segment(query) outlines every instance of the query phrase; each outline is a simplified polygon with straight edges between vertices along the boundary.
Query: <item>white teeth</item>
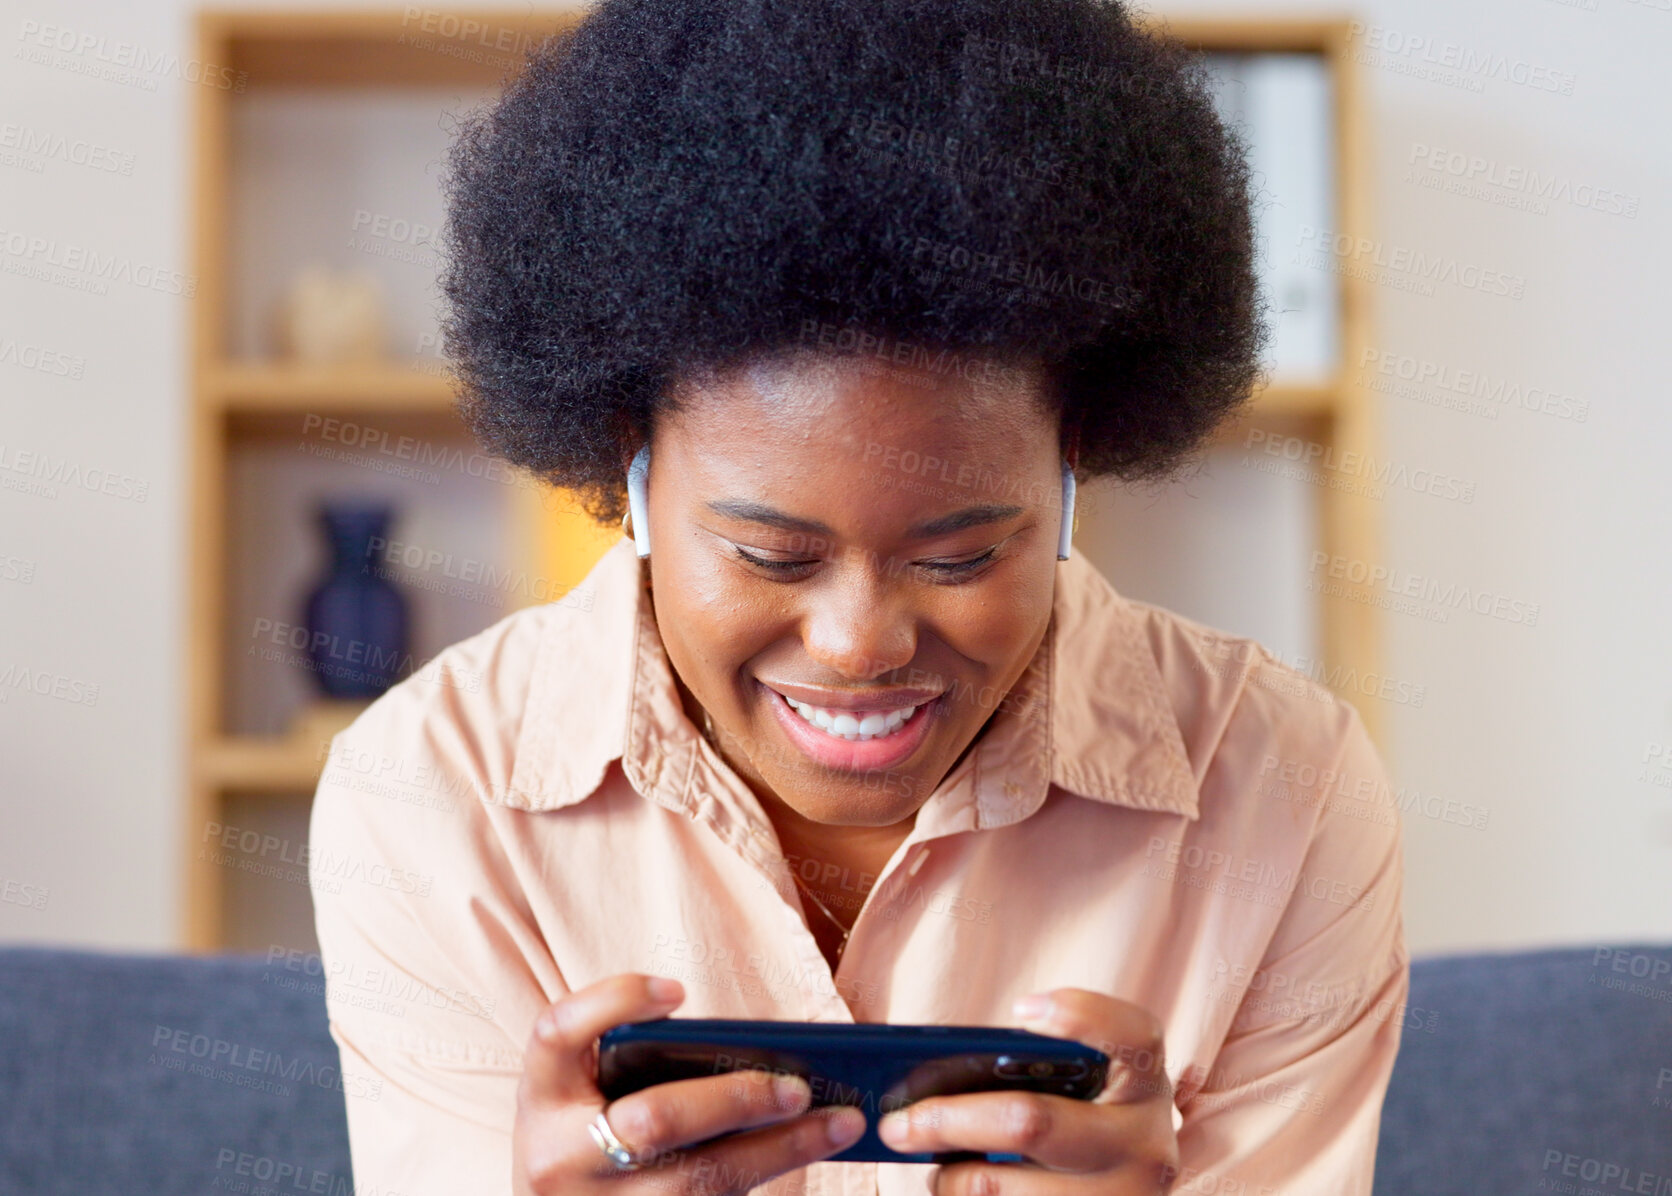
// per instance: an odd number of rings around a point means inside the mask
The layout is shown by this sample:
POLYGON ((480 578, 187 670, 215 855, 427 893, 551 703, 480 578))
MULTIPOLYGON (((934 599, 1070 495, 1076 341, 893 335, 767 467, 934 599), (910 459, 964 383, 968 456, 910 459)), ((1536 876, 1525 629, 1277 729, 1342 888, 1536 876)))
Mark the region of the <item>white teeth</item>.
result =
POLYGON ((785 696, 785 702, 806 721, 833 736, 852 741, 861 741, 893 735, 918 707, 908 706, 883 713, 870 712, 857 719, 852 712, 831 710, 806 704, 785 696))

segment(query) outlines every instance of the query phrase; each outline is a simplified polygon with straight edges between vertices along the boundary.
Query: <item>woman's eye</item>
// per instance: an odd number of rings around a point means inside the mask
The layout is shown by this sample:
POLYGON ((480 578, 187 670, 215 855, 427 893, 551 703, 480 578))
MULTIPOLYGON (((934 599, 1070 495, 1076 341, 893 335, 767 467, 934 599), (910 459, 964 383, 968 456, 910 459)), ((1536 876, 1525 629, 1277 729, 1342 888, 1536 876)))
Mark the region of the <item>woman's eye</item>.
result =
POLYGON ((923 566, 945 574, 954 576, 975 570, 993 558, 996 552, 996 546, 976 557, 965 561, 949 562, 923 562, 923 566))
POLYGON ((817 562, 793 560, 782 561, 759 557, 752 554, 741 547, 734 545, 735 550, 742 559, 750 564, 768 569, 772 571, 787 573, 817 562))
MULTIPOLYGON (((992 559, 997 549, 997 545, 976 557, 962 561, 931 561, 919 562, 920 567, 942 575, 955 577, 974 571, 992 559)), ((748 563, 775 573, 788 574, 818 563, 817 561, 797 560, 776 560, 755 555, 740 546, 733 545, 739 557, 748 563)))

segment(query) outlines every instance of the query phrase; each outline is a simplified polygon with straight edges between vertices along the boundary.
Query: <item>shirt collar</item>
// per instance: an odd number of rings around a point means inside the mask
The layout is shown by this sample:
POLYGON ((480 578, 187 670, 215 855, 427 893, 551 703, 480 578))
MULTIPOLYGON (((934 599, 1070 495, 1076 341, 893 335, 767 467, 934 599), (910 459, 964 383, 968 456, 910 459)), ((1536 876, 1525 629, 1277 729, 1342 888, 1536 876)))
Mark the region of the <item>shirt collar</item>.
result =
MULTIPOLYGON (((1197 784, 1140 608, 1119 594, 1081 553, 1060 564, 1052 616, 1043 642, 977 742, 918 811, 919 836, 1015 823, 1040 808, 1051 785, 1097 802, 1197 818, 1197 784)), ((536 609, 543 623, 505 804, 545 811, 578 803, 598 789, 611 763, 617 761, 636 790, 655 803, 713 821, 724 811, 743 823, 762 820, 758 802, 684 715, 631 539, 621 538, 572 594, 536 609)))

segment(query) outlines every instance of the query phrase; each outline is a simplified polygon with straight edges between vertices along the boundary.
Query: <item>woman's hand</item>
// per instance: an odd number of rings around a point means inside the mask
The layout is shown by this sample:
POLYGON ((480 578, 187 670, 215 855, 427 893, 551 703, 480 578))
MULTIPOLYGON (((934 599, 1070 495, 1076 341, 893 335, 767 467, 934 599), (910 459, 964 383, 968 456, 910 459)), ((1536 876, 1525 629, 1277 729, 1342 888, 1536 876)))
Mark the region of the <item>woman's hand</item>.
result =
POLYGON ((619 1196, 728 1196, 749 1191, 780 1174, 826 1158, 853 1143, 864 1129, 864 1115, 856 1109, 832 1108, 806 1113, 811 1094, 806 1080, 758 1071, 743 1071, 655 1085, 608 1103, 609 1126, 645 1166, 637 1172, 620 1171, 602 1152, 586 1128, 607 1102, 596 1086, 597 1038, 615 1025, 665 1016, 683 1001, 682 987, 668 980, 675 995, 660 1000, 651 992, 649 975, 624 972, 562 998, 540 1016, 528 1042, 513 1131, 513 1177, 516 1196, 577 1196, 606 1192, 619 1196), (748 1127, 762 1127, 695 1150, 681 1148, 722 1133, 748 1127), (845 1128, 846 1135, 834 1141, 830 1131, 845 1128))
POLYGON ((903 1152, 968 1150, 1023 1155, 1024 1163, 955 1162, 941 1165, 934 1178, 934 1196, 1125 1196, 1169 1192, 1179 1173, 1179 1159, 1172 1113, 1172 1088, 1164 1069, 1162 1027, 1150 1012, 1129 1002, 1077 988, 1058 988, 1049 993, 1052 1008, 1042 1017, 1021 1019, 1025 1029, 1076 1040, 1103 1051, 1111 1060, 1108 1082, 1094 1101, 1019 1091, 997 1091, 925 1098, 881 1119, 878 1130, 886 1145, 903 1152))

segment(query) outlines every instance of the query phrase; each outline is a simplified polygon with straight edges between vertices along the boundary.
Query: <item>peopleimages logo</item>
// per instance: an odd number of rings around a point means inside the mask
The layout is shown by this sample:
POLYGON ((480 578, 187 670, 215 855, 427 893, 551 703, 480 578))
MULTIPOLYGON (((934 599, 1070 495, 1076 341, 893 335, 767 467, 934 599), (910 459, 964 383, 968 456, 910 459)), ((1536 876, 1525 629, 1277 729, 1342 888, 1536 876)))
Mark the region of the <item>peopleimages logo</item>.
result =
POLYGON ((337 1067, 302 1056, 217 1038, 189 1029, 156 1024, 152 1035, 150 1063, 175 1070, 278 1095, 288 1095, 291 1091, 286 1081, 368 1099, 379 1099, 382 1089, 382 1079, 344 1075, 337 1067))
POLYGON ((1616 1161, 1598 1159, 1549 1148, 1545 1153, 1542 1167, 1547 1182, 1552 1172, 1560 1176, 1578 1180, 1588 1186, 1582 1189, 1570 1184, 1563 1186, 1541 1186, 1541 1190, 1565 1192, 1611 1192, 1643 1194, 1647 1196, 1672 1196, 1672 1175, 1651 1173, 1616 1161))
POLYGON ((1381 270, 1404 276, 1411 282, 1430 289, 1434 283, 1447 283, 1467 289, 1518 300, 1524 297, 1526 282, 1524 276, 1507 273, 1460 260, 1451 256, 1389 245, 1379 240, 1302 225, 1299 235, 1300 248, 1318 254, 1321 261, 1349 271, 1381 270))
POLYGON ((247 72, 195 59, 183 59, 171 51, 157 51, 129 42, 64 26, 23 19, 19 33, 20 46, 13 56, 49 66, 71 66, 68 62, 52 61, 53 53, 84 62, 71 68, 76 72, 156 91, 156 80, 147 76, 169 77, 191 84, 243 93, 247 85, 247 72))
POLYGON ((110 282, 128 283, 142 289, 190 298, 195 297, 197 277, 174 269, 134 260, 126 255, 102 253, 83 245, 13 229, 0 229, 0 255, 5 258, 4 268, 11 273, 53 282, 55 270, 82 276, 81 282, 98 285, 97 293, 106 293, 110 282))
MULTIPOLYGON (((1469 90, 1480 90, 1480 80, 1495 79, 1567 96, 1572 96, 1576 80, 1572 73, 1492 51, 1482 51, 1457 43, 1354 20, 1349 23, 1349 40, 1359 42, 1362 48, 1355 52, 1358 60, 1369 65, 1384 65, 1394 69, 1419 64, 1457 72, 1469 86, 1469 90)), ((1442 74, 1436 81, 1450 81, 1442 74)))
POLYGON ((1413 468, 1406 464, 1286 434, 1250 428, 1245 437, 1245 447, 1273 457, 1296 463, 1304 468, 1302 478, 1308 478, 1313 467, 1365 483, 1365 492, 1378 499, 1386 487, 1397 487, 1469 504, 1475 499, 1476 483, 1426 467, 1413 468))
POLYGON ((1384 590, 1391 596, 1429 604, 1438 615, 1447 616, 1451 610, 1467 610, 1511 623, 1536 626, 1541 605, 1485 590, 1412 573, 1395 567, 1376 565, 1338 554, 1314 550, 1310 565, 1309 589, 1319 589, 1331 596, 1353 598, 1354 594, 1337 583, 1343 582, 1370 590, 1384 590), (1336 584, 1320 583, 1317 576, 1320 572, 1336 584))
POLYGON ((0 364, 42 374, 79 380, 84 376, 86 364, 85 358, 38 345, 22 344, 13 339, 0 339, 0 364))
POLYGON ((49 498, 56 498, 59 485, 142 503, 148 499, 150 481, 96 467, 89 467, 67 457, 55 458, 49 453, 0 442, 0 485, 8 489, 33 491, 49 498))
POLYGON ((1500 408, 1516 407, 1528 412, 1581 422, 1587 421, 1590 407, 1588 399, 1514 381, 1478 370, 1457 369, 1423 358, 1366 347, 1360 355, 1361 376, 1365 371, 1378 376, 1370 380, 1370 389, 1423 400, 1423 390, 1457 396, 1458 402, 1443 401, 1438 404, 1495 419, 1500 408), (1411 388, 1397 387, 1398 382, 1409 383, 1411 388))
POLYGON ((135 162, 135 155, 81 138, 74 138, 52 130, 7 122, 0 125, 0 150, 8 151, 0 156, 0 163, 25 165, 26 169, 40 170, 32 164, 52 160, 100 171, 131 176, 135 162))
MULTIPOLYGON (((1495 188, 1527 199, 1538 205, 1530 209, 1543 214, 1551 201, 1609 214, 1635 218, 1640 208, 1640 196, 1583 181, 1575 182, 1572 177, 1445 147, 1412 141, 1406 166, 1420 166, 1435 175, 1474 187, 1495 188)), ((1407 168, 1406 181, 1418 181, 1422 177, 1407 168)), ((1465 190, 1458 193, 1476 195, 1475 191, 1465 190)))

